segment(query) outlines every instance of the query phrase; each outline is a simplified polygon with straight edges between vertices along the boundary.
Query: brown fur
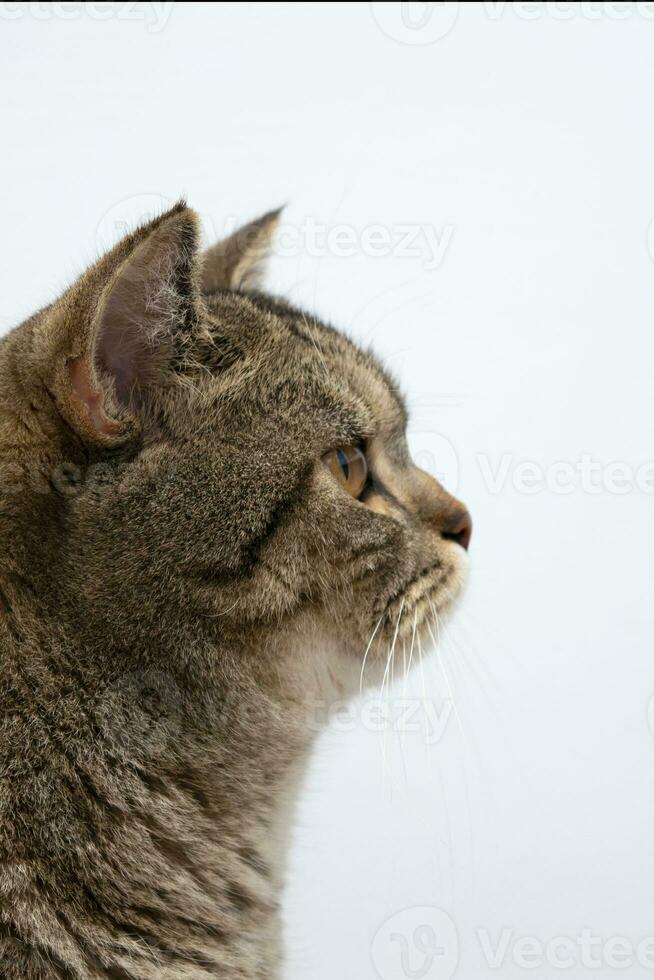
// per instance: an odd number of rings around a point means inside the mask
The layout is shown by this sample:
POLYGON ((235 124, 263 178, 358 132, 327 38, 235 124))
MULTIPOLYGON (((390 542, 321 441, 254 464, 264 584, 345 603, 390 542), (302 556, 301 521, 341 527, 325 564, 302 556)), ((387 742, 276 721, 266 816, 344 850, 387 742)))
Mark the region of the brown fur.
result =
POLYGON ((254 275, 277 219, 273 213, 199 257, 195 216, 182 204, 121 242, 61 297, 0 340, 0 975, 7 980, 72 978, 276 980, 280 972, 278 911, 292 804, 314 736, 314 706, 357 692, 364 651, 377 624, 365 678, 378 681, 397 623, 402 638, 423 627, 430 601, 443 610, 459 588, 463 550, 447 536, 461 520, 461 506, 409 460, 404 436, 405 410, 394 386, 375 359, 314 318, 254 290, 254 275), (372 479, 360 501, 348 496, 320 460, 326 450, 356 441, 366 444, 372 479))

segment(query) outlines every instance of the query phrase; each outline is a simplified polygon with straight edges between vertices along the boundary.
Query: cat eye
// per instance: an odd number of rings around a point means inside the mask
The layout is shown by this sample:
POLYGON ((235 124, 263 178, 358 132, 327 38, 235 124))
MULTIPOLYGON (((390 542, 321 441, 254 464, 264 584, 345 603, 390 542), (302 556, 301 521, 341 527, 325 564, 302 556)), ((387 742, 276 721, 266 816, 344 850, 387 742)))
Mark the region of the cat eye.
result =
POLYGON ((341 486, 354 498, 358 498, 363 491, 368 477, 368 467, 366 457, 360 446, 352 445, 339 447, 330 451, 323 456, 323 460, 341 486))

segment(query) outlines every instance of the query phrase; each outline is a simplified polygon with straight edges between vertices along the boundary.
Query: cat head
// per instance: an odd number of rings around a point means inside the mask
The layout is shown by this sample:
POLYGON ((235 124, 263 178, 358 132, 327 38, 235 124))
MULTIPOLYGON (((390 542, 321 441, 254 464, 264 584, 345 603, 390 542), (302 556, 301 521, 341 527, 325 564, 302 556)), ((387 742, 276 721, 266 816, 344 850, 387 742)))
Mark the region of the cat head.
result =
POLYGON ((212 639, 226 649, 256 651, 257 662, 278 671, 288 650, 311 646, 321 658, 351 664, 357 680, 365 657, 366 677, 375 678, 386 662, 389 645, 427 639, 436 617, 449 607, 461 585, 472 524, 465 508, 411 460, 406 441, 407 410, 395 384, 376 358, 318 319, 259 291, 259 277, 279 216, 272 212, 202 254, 195 214, 182 204, 131 234, 87 271, 62 297, 0 341, 0 468, 2 472, 0 531, 6 559, 1 585, 8 616, 35 602, 42 618, 60 621, 80 644, 150 656, 153 647, 188 658, 192 647, 212 639))

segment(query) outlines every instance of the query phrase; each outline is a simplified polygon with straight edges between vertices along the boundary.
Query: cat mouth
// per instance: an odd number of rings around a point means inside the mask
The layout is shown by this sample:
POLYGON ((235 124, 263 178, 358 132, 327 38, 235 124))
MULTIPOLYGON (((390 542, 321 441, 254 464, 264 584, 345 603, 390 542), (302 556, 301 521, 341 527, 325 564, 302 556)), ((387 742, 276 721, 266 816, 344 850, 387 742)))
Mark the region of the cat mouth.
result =
POLYGON ((385 630, 390 632, 400 639, 404 639, 425 623, 438 630, 439 617, 447 611, 459 594, 463 581, 462 569, 457 564, 439 561, 424 568, 388 599, 382 614, 385 630))

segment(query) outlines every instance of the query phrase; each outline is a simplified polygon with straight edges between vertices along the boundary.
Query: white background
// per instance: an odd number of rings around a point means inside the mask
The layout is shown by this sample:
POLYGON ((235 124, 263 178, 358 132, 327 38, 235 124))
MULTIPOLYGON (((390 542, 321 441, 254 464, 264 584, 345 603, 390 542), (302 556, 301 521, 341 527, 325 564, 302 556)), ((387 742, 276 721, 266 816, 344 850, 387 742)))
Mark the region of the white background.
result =
MULTIPOLYGON (((6 330, 55 295, 129 225, 182 195, 202 213, 209 236, 286 201, 285 246, 273 260, 269 284, 371 344, 400 379, 415 413, 411 437, 420 459, 468 502, 475 519, 469 590, 442 648, 453 697, 435 658, 409 682, 408 693, 450 711, 441 739, 428 738, 428 713, 419 705, 420 731, 379 733, 371 724, 337 725, 321 741, 301 805, 285 910, 289 948, 287 980, 381 980, 475 978, 651 976, 654 962, 623 951, 654 935, 654 738, 647 716, 654 683, 653 471, 638 469, 653 459, 654 265, 647 235, 654 212, 654 6, 645 4, 429 4, 107 5, 1 3, 0 8, 1 329, 6 330), (568 968, 559 970, 537 946, 564 935, 571 950, 587 928, 594 937, 592 970, 577 944, 568 968), (354 247, 315 238, 308 225, 355 237, 354 247), (371 248, 363 232, 380 225, 391 244, 371 248), (535 968, 527 971, 519 936, 535 940, 535 968), (430 925, 435 926, 441 953, 431 958, 422 948, 430 925), (593 485, 575 470, 585 457, 593 462, 593 485), (497 970, 483 950, 501 940, 497 970)), ((385 702, 394 723, 403 687, 398 683, 385 702)))

